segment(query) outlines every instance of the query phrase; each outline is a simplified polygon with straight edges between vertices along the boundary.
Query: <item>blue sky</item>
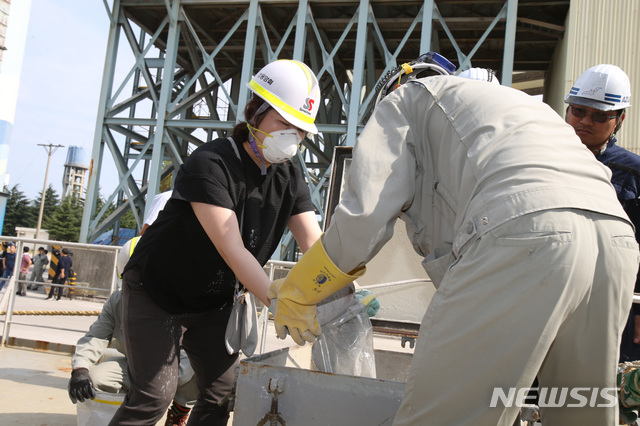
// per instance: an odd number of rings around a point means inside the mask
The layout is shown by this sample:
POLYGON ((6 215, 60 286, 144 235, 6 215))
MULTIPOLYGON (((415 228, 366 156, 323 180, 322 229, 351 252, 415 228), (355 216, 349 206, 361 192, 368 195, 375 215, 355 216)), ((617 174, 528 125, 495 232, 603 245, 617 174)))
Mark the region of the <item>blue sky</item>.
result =
MULTIPOLYGON (((87 160, 91 155, 109 26, 107 13, 102 1, 94 0, 32 0, 15 116, 10 142, 7 170, 10 176, 9 188, 17 184, 29 199, 35 199, 43 187, 47 157, 45 149, 37 144, 65 145, 52 155, 47 182, 60 194, 62 190, 63 169, 68 146, 78 146, 83 148, 87 160)), ((101 192, 104 197, 116 186, 106 188, 104 176, 101 180, 101 192)), ((103 176, 107 173, 111 165, 104 164, 103 176)))

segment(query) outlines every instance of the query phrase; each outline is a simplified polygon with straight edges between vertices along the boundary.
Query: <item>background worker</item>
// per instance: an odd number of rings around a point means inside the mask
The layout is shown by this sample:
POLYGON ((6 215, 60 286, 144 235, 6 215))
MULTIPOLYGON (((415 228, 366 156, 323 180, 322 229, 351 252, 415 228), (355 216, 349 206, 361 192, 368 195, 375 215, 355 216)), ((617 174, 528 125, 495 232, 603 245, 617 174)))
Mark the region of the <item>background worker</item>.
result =
MULTIPOLYGON (((566 120, 574 129, 584 145, 594 153, 596 159, 610 168, 612 172, 611 181, 616 191, 618 199, 636 228, 636 237, 640 242, 640 166, 640 156, 617 145, 616 135, 625 119, 625 109, 630 107, 630 81, 626 73, 617 66, 609 64, 601 64, 590 68, 580 75, 565 98, 567 105, 566 120)), ((640 360, 640 305, 633 303, 622 337, 620 351, 620 362, 640 360)), ((640 294, 640 276, 637 277, 634 291, 640 294)))
MULTIPOLYGON (((23 249, 23 254, 21 260, 20 272, 19 276, 19 280, 27 281, 27 277, 31 264, 31 257, 29 254, 29 248, 25 246, 23 249)), ((25 283, 19 283, 19 285, 16 294, 22 296, 26 296, 27 284, 25 283)))
MULTIPOLYGON (((529 388, 537 373, 541 388, 615 388, 619 340, 631 302, 639 254, 633 230, 609 180, 611 173, 580 144, 575 132, 548 105, 512 88, 450 76, 452 65, 437 54, 430 53, 389 75, 380 94, 381 99, 356 143, 341 200, 324 235, 293 267, 286 279, 273 282, 268 296, 278 298, 274 320, 278 336, 318 334, 315 303, 364 273, 366 264, 392 236, 394 224, 399 217, 405 222, 415 250, 425 258, 423 265, 437 289, 422 321, 403 399, 394 425, 513 425, 518 413, 517 404, 490 404, 496 388, 503 392, 529 388), (411 79, 389 94, 396 81, 426 74, 429 67, 435 76, 411 79)), ((577 409, 566 405, 581 402, 568 395, 564 406, 541 408, 542 424, 617 424, 617 406, 598 394, 590 406, 577 409)))
MULTIPOLYGON (((52 280, 52 284, 59 284, 63 285, 66 281, 69 276, 69 272, 73 262, 69 254, 69 249, 63 248, 60 252, 60 257, 57 264, 54 276, 52 280)), ((52 286, 47 297, 45 300, 51 300, 55 293, 56 297, 56 300, 60 300, 64 290, 64 287, 60 286, 52 286)))
POLYGON ((318 133, 314 121, 321 101, 318 81, 312 71, 303 63, 291 60, 278 60, 263 67, 248 84, 253 94, 244 111, 245 120, 234 127, 231 138, 220 138, 201 145, 186 160, 177 174, 172 195, 154 223, 146 229, 123 273, 123 322, 131 384, 127 396, 112 420, 112 425, 157 421, 167 408, 178 377, 178 350, 182 346, 188 355, 199 386, 199 398, 191 412, 189 421, 195 424, 226 425, 229 417, 226 404, 218 405, 232 388, 238 353, 228 353, 225 344, 225 332, 233 303, 236 280, 268 306, 267 292, 270 282, 263 267, 278 247, 285 228, 289 227, 303 253, 315 242, 321 233, 307 185, 299 168, 290 162, 306 133, 318 133), (189 241, 190 250, 169 250, 178 240, 189 241))
POLYGON ((49 259, 47 255, 47 250, 43 247, 39 247, 38 253, 34 255, 32 259, 33 267, 31 275, 29 281, 44 283, 43 275, 46 267, 49 263, 49 259))
POLYGON ((146 218, 144 221, 143 226, 140 232, 140 236, 142 236, 146 230, 156 219, 159 213, 164 207, 167 201, 171 198, 172 191, 170 190, 155 195, 152 201, 152 203, 146 218))
POLYGON ((9 280, 12 277, 16 259, 16 250, 15 243, 10 241, 5 243, 7 250, 2 259, 3 270, 2 279, 0 282, 0 290, 9 280))
MULTIPOLYGON (((7 247, 6 243, 3 242, 2 245, 2 251, 0 251, 0 276, 1 278, 3 276, 1 275, 4 271, 3 262, 3 260, 7 253, 7 247)), ((2 283, 5 281, 1 281, 0 279, 0 290, 2 287, 2 283)))
MULTIPOLYGON (((74 404, 78 401, 82 402, 86 399, 95 399, 95 389, 105 392, 114 393, 127 392, 130 384, 127 368, 126 347, 122 327, 122 293, 119 288, 106 301, 98 317, 85 335, 78 340, 72 360, 72 371, 68 387, 69 397, 74 404)), ((186 353, 181 349, 180 354, 178 384, 172 404, 168 411, 165 426, 185 426, 190 409, 194 406, 199 391, 186 353)), ((120 275, 134 248, 138 237, 128 241, 119 252, 117 266, 120 275)))

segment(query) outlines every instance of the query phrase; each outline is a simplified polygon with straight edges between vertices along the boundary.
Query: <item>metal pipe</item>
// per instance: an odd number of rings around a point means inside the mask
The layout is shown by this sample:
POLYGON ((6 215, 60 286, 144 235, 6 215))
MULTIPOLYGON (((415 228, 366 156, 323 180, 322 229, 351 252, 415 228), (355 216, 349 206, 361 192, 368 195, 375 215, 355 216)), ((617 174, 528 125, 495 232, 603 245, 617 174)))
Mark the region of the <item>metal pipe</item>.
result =
POLYGON ((358 285, 359 289, 369 289, 374 288, 389 287, 409 284, 421 282, 432 282, 432 280, 425 278, 419 278, 417 279, 412 279, 397 281, 383 283, 370 285, 366 285, 364 286, 358 285))

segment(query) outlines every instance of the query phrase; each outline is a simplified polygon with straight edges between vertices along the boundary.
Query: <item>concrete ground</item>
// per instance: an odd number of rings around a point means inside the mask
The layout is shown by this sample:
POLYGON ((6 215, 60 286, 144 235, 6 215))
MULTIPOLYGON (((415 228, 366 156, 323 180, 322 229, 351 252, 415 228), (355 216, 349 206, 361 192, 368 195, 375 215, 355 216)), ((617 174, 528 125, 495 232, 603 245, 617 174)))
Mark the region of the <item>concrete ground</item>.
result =
POLYGON ((70 355, 10 347, 0 348, 0 408, 1 424, 6 425, 38 425, 67 426, 76 425, 76 407, 69 400, 66 389, 70 372, 70 355))
MULTIPOLYGON (((0 425, 37 425, 66 426, 76 425, 76 406, 68 399, 67 386, 70 375, 71 356, 75 344, 95 320, 102 307, 102 302, 63 298, 59 301, 46 299, 43 289, 39 291, 28 291, 27 297, 16 297, 11 325, 8 333, 7 346, 0 347, 0 425)), ((284 347, 295 345, 291 339, 279 340, 275 337, 273 326, 268 325, 264 353, 284 347)), ((398 340, 393 338, 375 338, 376 348, 403 351, 411 351, 401 347, 398 340)), ((6 303, 0 310, 0 327, 4 327, 6 303)), ((6 291, 6 287, 0 294, 0 301, 6 291)), ((165 424, 163 419, 158 425, 165 424)))
MULTIPOLYGON (((76 425, 76 407, 68 398, 67 387, 71 369, 71 355, 75 344, 95 320, 103 304, 98 301, 70 300, 68 298, 45 300, 46 296, 42 288, 38 291, 28 291, 27 297, 16 297, 12 322, 8 331, 7 346, 0 347, 0 413, 2 425, 37 425, 66 426, 76 425)), ((0 326, 4 328, 6 317, 5 311, 7 306, 6 302, 1 307, 0 326)), ((6 292, 6 285, 0 294, 0 301, 6 292)))

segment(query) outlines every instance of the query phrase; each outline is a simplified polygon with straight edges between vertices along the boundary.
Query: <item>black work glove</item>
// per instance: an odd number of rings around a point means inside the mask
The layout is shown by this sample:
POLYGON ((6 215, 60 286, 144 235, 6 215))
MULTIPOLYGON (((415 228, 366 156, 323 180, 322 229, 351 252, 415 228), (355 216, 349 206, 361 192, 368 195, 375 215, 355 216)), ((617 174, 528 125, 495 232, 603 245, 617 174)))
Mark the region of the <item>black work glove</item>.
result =
POLYGON ((86 399, 94 399, 96 395, 91 378, 90 379, 89 373, 87 368, 78 368, 73 370, 72 369, 71 377, 68 386, 69 397, 74 404, 78 401, 82 402, 86 399))

